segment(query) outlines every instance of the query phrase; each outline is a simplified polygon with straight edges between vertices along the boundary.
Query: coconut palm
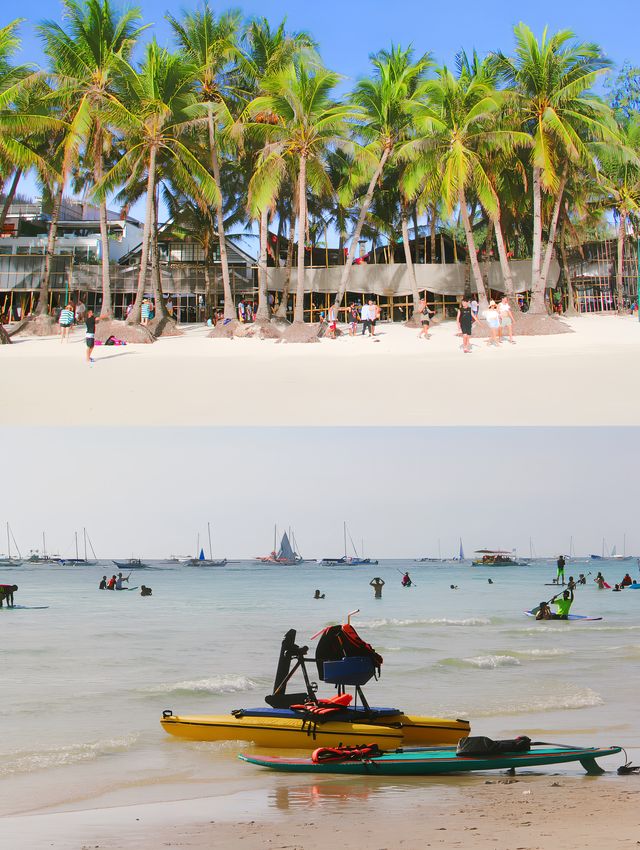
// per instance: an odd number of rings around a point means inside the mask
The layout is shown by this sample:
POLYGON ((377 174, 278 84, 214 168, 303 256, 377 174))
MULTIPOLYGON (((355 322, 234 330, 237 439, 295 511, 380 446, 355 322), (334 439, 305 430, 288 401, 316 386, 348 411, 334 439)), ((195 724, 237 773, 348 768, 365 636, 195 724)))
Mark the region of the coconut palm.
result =
POLYGON ((504 94, 497 91, 487 67, 481 64, 471 73, 462 67, 455 76, 446 66, 437 70, 435 78, 422 83, 419 95, 422 101, 414 110, 417 136, 403 145, 399 155, 408 162, 404 172, 403 184, 406 195, 411 197, 419 192, 426 192, 428 197, 440 196, 447 214, 458 208, 463 222, 469 258, 475 285, 481 305, 488 306, 469 209, 469 193, 475 196, 489 216, 496 217, 498 208, 498 200, 483 161, 483 152, 489 149, 510 152, 529 142, 526 134, 502 127, 498 121, 506 99, 504 94))
POLYGON ((262 86, 265 94, 254 99, 249 108, 250 115, 254 117, 267 113, 273 116, 273 123, 263 124, 268 141, 261 153, 251 183, 251 191, 256 209, 261 209, 273 202, 293 163, 297 170, 297 203, 298 215, 296 300, 294 310, 294 325, 304 322, 305 264, 305 238, 307 230, 307 191, 309 187, 316 193, 330 193, 331 188, 326 169, 326 156, 334 146, 343 144, 346 136, 346 121, 353 113, 353 107, 333 101, 330 95, 340 79, 338 75, 302 59, 263 81, 262 86))
POLYGON ((359 160, 361 167, 352 169, 353 183, 364 184, 364 178, 368 177, 368 185, 360 207, 360 212, 352 238, 335 300, 335 308, 339 309, 346 291, 356 249, 374 193, 389 160, 393 155, 397 144, 409 136, 412 126, 412 101, 416 96, 420 83, 431 64, 430 56, 426 54, 414 61, 412 48, 404 49, 394 45, 390 51, 383 50, 371 58, 374 74, 358 82, 352 95, 352 101, 356 111, 354 116, 357 134, 362 142, 359 160))
MULTIPOLYGON (((65 172, 83 147, 92 166, 94 185, 101 182, 105 166, 105 154, 110 145, 110 130, 103 120, 102 109, 106 102, 115 97, 114 84, 123 61, 128 61, 135 43, 145 28, 137 25, 141 15, 137 8, 121 13, 116 11, 110 0, 63 0, 63 13, 66 29, 55 21, 45 21, 37 28, 43 41, 46 55, 50 58, 57 86, 69 109, 69 132, 67 137, 64 168, 65 172)), ((99 201, 99 218, 102 249, 102 317, 112 317, 112 303, 110 281, 106 197, 99 201)))
POLYGON ((622 145, 616 147, 608 146, 601 148, 598 179, 600 186, 606 197, 606 206, 614 211, 617 221, 617 251, 616 292, 618 313, 624 313, 623 280, 625 244, 628 224, 631 216, 640 212, 640 117, 623 121, 618 125, 622 145))
POLYGON ((211 173, 217 189, 216 200, 216 215, 224 296, 224 319, 233 319, 235 315, 230 279, 225 233, 220 156, 221 144, 229 139, 222 134, 236 123, 233 108, 236 97, 233 85, 234 60, 238 53, 238 42, 241 24, 240 13, 235 10, 216 17, 206 1, 201 11, 184 13, 181 21, 170 15, 166 15, 182 53, 194 68, 194 82, 198 99, 203 105, 208 134, 211 173))
POLYGON ((186 136, 194 132, 191 109, 195 102, 194 85, 197 69, 180 56, 161 48, 154 39, 147 47, 144 60, 138 72, 127 63, 122 63, 122 76, 117 97, 111 100, 102 108, 105 120, 124 134, 125 151, 122 157, 104 176, 96 188, 96 195, 101 198, 118 187, 134 186, 143 176, 146 181, 146 202, 139 275, 134 306, 127 320, 129 324, 139 324, 154 228, 154 201, 159 165, 170 172, 172 180, 180 190, 189 194, 201 205, 220 202, 220 194, 213 178, 188 146, 186 136))
POLYGON ((491 60, 496 71, 511 89, 521 127, 531 136, 533 143, 531 157, 533 205, 532 292, 529 312, 544 313, 544 298, 563 193, 571 166, 579 163, 586 164, 590 159, 588 144, 589 139, 614 138, 610 109, 592 93, 592 87, 611 65, 596 44, 576 42, 573 32, 565 30, 549 35, 546 27, 539 41, 525 24, 520 23, 514 29, 516 43, 515 56, 509 57, 498 51, 491 60), (548 226, 547 242, 543 257, 543 193, 551 196, 553 203, 548 226))

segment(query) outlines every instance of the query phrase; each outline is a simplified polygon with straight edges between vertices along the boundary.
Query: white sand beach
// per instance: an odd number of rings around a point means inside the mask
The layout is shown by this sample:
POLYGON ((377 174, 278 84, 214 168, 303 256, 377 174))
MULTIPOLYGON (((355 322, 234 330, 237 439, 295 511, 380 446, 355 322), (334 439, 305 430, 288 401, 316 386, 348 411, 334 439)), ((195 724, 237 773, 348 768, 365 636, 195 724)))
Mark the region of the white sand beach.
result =
POLYGON ((85 364, 83 330, 78 328, 67 345, 56 338, 16 338, 13 345, 0 347, 0 367, 3 388, 0 415, 1 425, 193 425, 317 425, 488 425, 640 425, 640 399, 630 378, 640 367, 640 324, 630 317, 586 316, 568 320, 575 333, 537 337, 518 337, 516 344, 490 348, 484 339, 475 339, 472 355, 463 355, 453 322, 433 327, 431 340, 418 340, 417 331, 398 325, 380 325, 377 338, 344 336, 314 345, 296 345, 250 339, 210 340, 204 327, 186 327, 183 337, 163 338, 152 345, 96 348, 94 365, 85 364))

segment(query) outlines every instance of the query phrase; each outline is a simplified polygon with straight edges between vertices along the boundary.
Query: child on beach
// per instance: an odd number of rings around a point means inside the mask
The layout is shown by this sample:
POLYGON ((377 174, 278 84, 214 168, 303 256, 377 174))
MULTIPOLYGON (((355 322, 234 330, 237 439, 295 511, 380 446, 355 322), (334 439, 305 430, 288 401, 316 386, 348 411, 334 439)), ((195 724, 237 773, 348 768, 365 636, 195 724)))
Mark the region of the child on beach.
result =
POLYGON ((513 331, 514 317, 507 297, 505 294, 501 300, 498 309, 500 319, 499 336, 499 341, 502 342, 503 338, 503 331, 506 331, 510 344, 515 344, 513 337, 513 331))
POLYGON ((421 330, 417 338, 422 338, 429 339, 430 319, 434 313, 430 310, 427 301, 423 297, 419 304, 418 310, 421 320, 421 330))
POLYGON ((484 319, 486 320, 490 333, 490 337, 487 344, 491 346, 498 346, 499 342, 498 338, 498 334, 500 326, 500 316, 498 312, 496 302, 491 299, 488 309, 484 311, 484 319))

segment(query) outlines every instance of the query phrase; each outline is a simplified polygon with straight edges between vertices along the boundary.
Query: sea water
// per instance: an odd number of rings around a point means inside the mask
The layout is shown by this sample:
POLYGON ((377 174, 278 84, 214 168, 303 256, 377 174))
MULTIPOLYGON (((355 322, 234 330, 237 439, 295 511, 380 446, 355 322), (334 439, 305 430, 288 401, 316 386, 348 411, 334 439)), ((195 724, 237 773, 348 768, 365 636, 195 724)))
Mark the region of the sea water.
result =
MULTIPOLYGON (((74 808, 233 793, 287 787, 287 779, 237 762, 236 753, 253 749, 250 744, 185 742, 167 735, 158 724, 164 708, 180 714, 216 714, 264 704, 264 695, 271 692, 282 635, 295 627, 298 643, 313 646, 312 636, 328 624, 346 622, 349 611, 360 609, 351 622, 384 658, 381 679, 365 689, 371 704, 399 707, 410 713, 471 719, 473 734, 507 737, 528 733, 535 740, 593 745, 621 744, 631 752, 640 745, 637 711, 640 651, 640 590, 599 591, 592 579, 596 571, 588 561, 571 563, 566 575, 592 570, 586 587, 578 587, 573 612, 604 618, 595 622, 534 621, 522 613, 557 592, 546 584, 556 572, 553 562, 537 562, 525 567, 485 568, 388 560, 377 565, 326 567, 313 563, 287 567, 241 562, 218 569, 151 562, 153 568, 132 570, 130 585, 150 585, 154 593, 98 591, 100 577, 114 573, 113 563, 74 567, 23 566, 1 571, 0 583, 18 583, 15 610, 0 609, 3 732, 0 747, 0 813, 7 814, 57 807, 74 808), (377 601, 368 582, 377 574, 385 580, 383 598, 377 601), (402 588, 401 572, 408 568, 416 584, 402 588), (316 587, 326 595, 321 601, 313 598, 316 587)), ((637 578, 636 562, 601 562, 596 565, 611 583, 619 581, 628 568, 637 578)), ((332 696, 332 687, 321 685, 320 692, 332 696)))

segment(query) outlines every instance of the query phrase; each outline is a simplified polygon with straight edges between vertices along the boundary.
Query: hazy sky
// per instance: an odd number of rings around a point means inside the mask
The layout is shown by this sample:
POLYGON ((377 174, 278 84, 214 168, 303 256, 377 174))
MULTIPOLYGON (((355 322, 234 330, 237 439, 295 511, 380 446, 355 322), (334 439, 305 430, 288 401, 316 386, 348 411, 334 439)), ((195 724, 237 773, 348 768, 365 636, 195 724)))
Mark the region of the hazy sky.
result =
MULTIPOLYGON (((374 557, 437 556, 439 538, 443 556, 455 554, 461 535, 467 554, 479 547, 514 548, 528 555, 530 535, 538 555, 568 550, 571 535, 577 553, 600 552, 603 536, 621 551, 625 531, 628 551, 640 553, 640 532, 637 521, 640 474, 639 429, 445 429, 308 429, 300 428, 248 429, 5 429, 1 431, 3 451, 0 521, 9 520, 23 554, 39 546, 43 528, 50 551, 72 555, 74 531, 87 527, 99 557, 190 555, 195 551, 197 531, 205 540, 207 520, 213 524, 215 556, 237 557, 267 554, 272 547, 273 527, 293 527, 304 557, 336 556, 342 553, 342 522, 346 519, 358 549, 363 536, 367 555, 374 557)), ((0 537, 0 551, 6 550, 6 541, 0 537)))

